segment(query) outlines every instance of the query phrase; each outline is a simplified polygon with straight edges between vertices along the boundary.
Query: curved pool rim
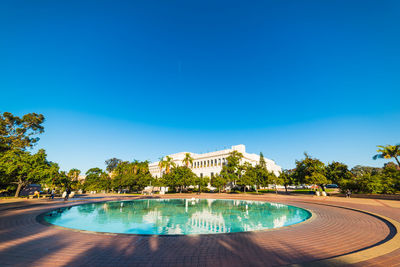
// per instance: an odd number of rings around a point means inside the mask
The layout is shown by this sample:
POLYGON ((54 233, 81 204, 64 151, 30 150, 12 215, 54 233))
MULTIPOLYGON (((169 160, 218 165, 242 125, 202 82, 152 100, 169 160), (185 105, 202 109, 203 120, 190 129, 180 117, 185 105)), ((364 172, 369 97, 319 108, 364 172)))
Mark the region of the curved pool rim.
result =
POLYGON ((260 232, 276 231, 299 226, 303 224, 312 222, 316 218, 316 214, 310 209, 291 204, 281 203, 282 202, 256 200, 244 199, 226 198, 222 199, 208 198, 194 198, 201 200, 234 200, 247 201, 269 203, 282 205, 296 208, 304 210, 309 213, 309 217, 303 221, 289 225, 279 227, 275 228, 269 228, 246 231, 234 232, 209 233, 205 233, 175 234, 149 234, 127 233, 121 233, 107 232, 86 230, 66 227, 50 223, 44 219, 45 215, 50 212, 61 209, 79 206, 87 204, 95 204, 115 202, 128 202, 138 200, 144 200, 148 199, 153 200, 180 200, 185 199, 192 200, 192 198, 182 197, 184 198, 149 198, 142 198, 126 199, 116 200, 92 201, 81 203, 68 205, 64 205, 60 207, 50 209, 36 216, 36 221, 41 224, 50 227, 63 230, 67 230, 75 232, 91 234, 107 235, 118 236, 145 236, 150 237, 154 236, 159 237, 174 237, 197 236, 212 236, 225 235, 246 234, 250 234, 260 232))

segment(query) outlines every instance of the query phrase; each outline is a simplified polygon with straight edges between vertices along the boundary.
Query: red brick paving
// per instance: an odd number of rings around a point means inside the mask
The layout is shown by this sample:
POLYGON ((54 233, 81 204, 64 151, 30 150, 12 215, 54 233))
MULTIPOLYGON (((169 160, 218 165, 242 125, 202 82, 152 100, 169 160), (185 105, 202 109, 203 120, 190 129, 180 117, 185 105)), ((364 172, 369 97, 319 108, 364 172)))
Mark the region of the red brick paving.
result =
MULTIPOLYGON (((0 266, 168 266, 276 266, 297 263, 304 263, 345 254, 375 246, 391 237, 393 233, 388 225, 378 218, 352 210, 329 206, 334 205, 371 211, 400 221, 400 209, 378 203, 374 205, 365 204, 362 200, 353 201, 345 199, 276 196, 273 194, 259 195, 235 195, 204 194, 200 197, 245 199, 274 201, 310 209, 316 216, 308 222, 280 229, 256 232, 190 236, 155 236, 94 234, 61 229, 40 224, 36 220, 37 215, 63 204, 44 201, 29 201, 25 203, 16 203, 0 204, 0 266)), ((400 243, 399 248, 395 251, 355 265, 356 266, 400 266, 400 243)), ((199 197, 194 195, 177 194, 169 197, 199 197)))

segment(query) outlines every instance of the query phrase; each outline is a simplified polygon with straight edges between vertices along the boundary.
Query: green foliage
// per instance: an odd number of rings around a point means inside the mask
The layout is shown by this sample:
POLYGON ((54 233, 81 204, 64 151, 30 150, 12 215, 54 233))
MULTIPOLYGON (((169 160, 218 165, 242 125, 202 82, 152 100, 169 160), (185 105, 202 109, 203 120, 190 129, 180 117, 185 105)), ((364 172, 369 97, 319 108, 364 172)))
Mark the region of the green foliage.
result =
POLYGON ((111 189, 111 180, 107 173, 105 172, 101 169, 96 167, 97 168, 92 168, 87 171, 86 174, 86 178, 84 183, 84 187, 85 191, 98 191, 105 190, 107 191, 111 189))
POLYGON ((324 190, 324 185, 328 183, 328 180, 325 175, 326 174, 325 169, 325 164, 319 160, 312 158, 307 154, 305 152, 305 159, 298 161, 296 159, 296 168, 294 171, 293 176, 299 184, 315 184, 320 185, 324 190))
POLYGON ((348 169, 347 165, 346 165, 342 163, 333 161, 333 162, 327 165, 326 170, 326 177, 331 183, 336 184, 340 186, 353 177, 353 175, 348 169))
POLYGON ((221 193, 221 189, 227 184, 227 180, 223 177, 225 176, 219 175, 215 175, 215 176, 211 178, 211 182, 210 182, 212 186, 218 188, 219 193, 221 193))
POLYGON ((114 175, 112 181, 112 188, 116 189, 120 189, 127 188, 131 191, 135 191, 138 192, 142 190, 152 182, 153 180, 149 171, 148 166, 148 161, 142 162, 136 160, 132 162, 124 161, 120 161, 113 171, 114 175))
POLYGON ((165 173, 168 174, 170 173, 171 169, 172 168, 176 167, 176 166, 175 162, 174 162, 172 157, 168 156, 166 156, 165 159, 163 158, 159 161, 159 165, 160 171, 165 168, 165 173))
POLYGON ((190 167, 193 163, 193 158, 192 158, 190 153, 185 153, 185 156, 183 160, 182 159, 182 164, 183 162, 185 166, 190 167))
POLYGON ((180 192, 182 192, 183 188, 185 188, 188 186, 197 184, 196 183, 196 176, 191 169, 185 166, 180 166, 178 167, 174 167, 170 172, 165 174, 161 179, 162 179, 164 185, 176 190, 178 187, 180 192))
POLYGON ((105 161, 106 166, 106 170, 110 173, 114 171, 117 168, 118 164, 122 162, 122 160, 116 158, 112 158, 105 161))
POLYGON ((240 178, 238 177, 242 174, 243 168, 241 168, 240 163, 241 158, 243 158, 243 154, 237 151, 232 151, 228 157, 226 158, 227 162, 227 164, 223 166, 220 175, 227 182, 231 182, 236 185, 236 181, 240 178))
POLYGON ((238 179, 237 184, 243 186, 245 192, 248 185, 255 185, 257 182, 257 168, 246 162, 243 166, 245 166, 243 168, 244 174, 240 176, 239 181, 238 179))
POLYGON ((357 165, 351 169, 351 173, 355 176, 358 177, 362 176, 366 174, 375 175, 380 174, 382 171, 382 169, 380 168, 365 166, 357 165))
POLYGON ((4 112, 3 114, 0 114, 0 152, 17 149, 24 150, 27 148, 31 148, 33 145, 39 141, 39 137, 33 137, 38 134, 43 133, 44 129, 42 125, 45 119, 43 115, 34 113, 30 113, 25 115, 21 118, 12 114, 8 112, 4 112))
POLYGON ((377 146, 380 148, 376 151, 380 153, 373 156, 374 161, 375 159, 382 158, 387 159, 394 158, 396 161, 399 168, 400 166, 400 162, 398 158, 399 156, 400 158, 400 144, 396 144, 398 145, 377 146))
POLYGON ((389 194, 393 194, 400 190, 400 171, 396 164, 392 163, 387 163, 383 169, 369 167, 357 166, 351 170, 355 175, 350 179, 345 181, 341 186, 341 190, 345 191, 349 189, 356 193, 368 193, 383 194, 381 193, 389 194))
POLYGON ((210 189, 206 189, 206 188, 210 182, 210 178, 206 176, 205 177, 201 177, 195 176, 195 185, 197 185, 199 189, 199 191, 200 193, 206 190, 210 191, 208 190, 210 189))
POLYGON ((287 187, 295 183, 293 176, 293 171, 289 170, 284 170, 280 173, 279 177, 280 181, 280 184, 284 185, 285 189, 286 193, 287 191, 287 187))
POLYGON ((46 158, 46 152, 42 149, 34 154, 18 149, 12 149, 0 154, 0 172, 2 176, 3 183, 13 184, 16 185, 16 190, 15 197, 19 196, 20 190, 25 186, 32 183, 37 183, 45 179, 50 165, 46 158))

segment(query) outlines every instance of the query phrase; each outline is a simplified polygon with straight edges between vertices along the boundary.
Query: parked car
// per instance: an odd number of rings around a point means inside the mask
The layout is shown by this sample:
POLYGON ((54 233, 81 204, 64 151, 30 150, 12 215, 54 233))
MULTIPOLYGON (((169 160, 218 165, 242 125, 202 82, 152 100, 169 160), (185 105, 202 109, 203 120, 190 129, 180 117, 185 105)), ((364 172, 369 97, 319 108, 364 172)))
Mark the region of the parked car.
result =
POLYGON ((337 184, 328 184, 327 183, 326 188, 339 188, 337 184))

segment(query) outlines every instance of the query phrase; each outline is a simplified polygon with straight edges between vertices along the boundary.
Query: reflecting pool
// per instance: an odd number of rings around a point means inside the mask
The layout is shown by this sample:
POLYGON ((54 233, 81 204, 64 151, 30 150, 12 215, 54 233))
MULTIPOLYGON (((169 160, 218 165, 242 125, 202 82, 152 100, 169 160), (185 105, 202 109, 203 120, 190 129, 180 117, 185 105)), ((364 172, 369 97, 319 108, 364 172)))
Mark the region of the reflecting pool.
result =
POLYGON ((256 230, 277 228, 302 222, 311 217, 311 213, 306 210, 292 206, 274 203, 257 201, 201 199, 143 199, 127 201, 116 201, 85 204, 54 210, 43 215, 43 219, 49 223, 63 227, 90 231, 103 232, 133 234, 170 235, 207 234, 252 231, 256 230))

